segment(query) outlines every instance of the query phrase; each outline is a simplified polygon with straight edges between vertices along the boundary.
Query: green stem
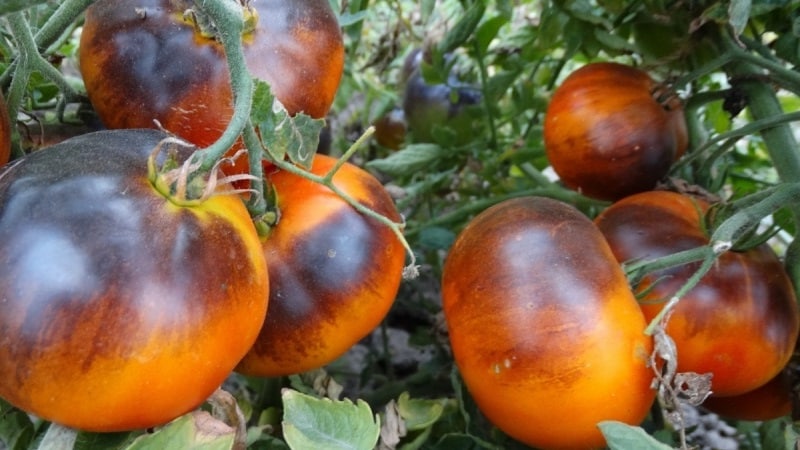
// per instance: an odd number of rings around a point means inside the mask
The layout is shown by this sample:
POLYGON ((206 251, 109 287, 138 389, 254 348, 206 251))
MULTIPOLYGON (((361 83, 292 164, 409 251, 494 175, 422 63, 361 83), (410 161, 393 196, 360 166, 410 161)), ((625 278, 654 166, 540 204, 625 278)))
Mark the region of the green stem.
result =
POLYGON ((46 49, 59 39, 67 29, 71 27, 79 16, 84 12, 86 8, 97 0, 63 0, 56 11, 52 14, 41 28, 39 29, 34 37, 36 44, 40 49, 46 49))
POLYGON ((623 268, 630 283, 633 285, 637 284, 644 276, 650 273, 675 267, 706 259, 710 256, 713 256, 713 249, 707 245, 693 248, 650 260, 640 260, 623 263, 623 268))
POLYGON ((668 319, 671 313, 683 297, 692 289, 696 286, 699 282, 713 266, 719 255, 717 252, 708 255, 698 269, 676 293, 670 299, 666 304, 653 319, 645 330, 645 334, 652 335, 660 325, 668 319))
POLYGON ((248 122, 243 131, 242 137, 248 152, 249 171, 253 178, 250 182, 251 195, 246 204, 251 217, 257 218, 263 216, 266 212, 269 206, 266 201, 264 194, 264 178, 262 162, 264 150, 262 146, 257 133, 251 122, 248 122))
POLYGON ((209 171, 235 143, 249 121, 254 91, 254 83, 247 66, 243 51, 242 36, 244 29, 244 13, 242 5, 238 2, 233 0, 219 0, 217 1, 202 1, 193 3, 199 12, 212 20, 218 31, 218 37, 226 55, 233 94, 234 104, 234 111, 231 119, 222 135, 208 147, 196 152, 193 158, 201 161, 200 172, 209 171))
MULTIPOLYGON (((72 101, 79 98, 78 94, 64 78, 61 72, 44 59, 40 53, 24 13, 16 12, 8 15, 6 23, 16 43, 19 52, 18 63, 14 71, 13 78, 23 78, 27 82, 32 72, 37 71, 57 86, 63 95, 63 99, 59 101, 59 117, 61 118, 65 102, 72 101)), ((14 87, 13 97, 8 106, 10 117, 16 117, 22 103, 23 93, 15 90, 19 87, 14 87)))
POLYGON ((734 243, 750 230, 758 226, 764 217, 768 216, 780 209, 787 206, 797 208, 800 203, 800 182, 784 183, 762 193, 754 194, 758 196, 756 201, 750 205, 740 209, 719 225, 712 234, 711 239, 712 245, 729 245, 734 243))
MULTIPOLYGON (((370 209, 339 188, 333 181, 333 177, 347 159, 341 158, 325 175, 321 176, 312 173, 288 161, 282 160, 272 160, 273 164, 280 169, 327 187, 339 197, 360 213, 377 221, 390 229, 401 242, 409 256, 410 260, 404 271, 404 277, 413 279, 416 275, 416 257, 403 233, 406 224, 395 222, 389 218, 370 209)), ((367 140, 370 135, 369 131, 363 135, 346 151, 344 155, 351 155, 367 140)))

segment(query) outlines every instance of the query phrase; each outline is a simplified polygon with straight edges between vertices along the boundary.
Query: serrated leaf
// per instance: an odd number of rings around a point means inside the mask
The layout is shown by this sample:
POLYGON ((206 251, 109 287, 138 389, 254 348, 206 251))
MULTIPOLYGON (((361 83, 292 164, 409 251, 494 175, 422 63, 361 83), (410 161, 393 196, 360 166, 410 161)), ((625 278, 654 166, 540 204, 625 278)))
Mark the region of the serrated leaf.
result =
POLYGON ((742 34, 749 20, 752 6, 752 0, 732 0, 728 8, 729 22, 736 36, 738 36, 742 34))
POLYGON ((292 450, 372 450, 378 441, 380 430, 380 422, 367 403, 359 399, 355 404, 349 400, 333 400, 325 398, 318 398, 289 389, 283 389, 282 396, 284 409, 283 428, 285 441, 292 450))
POLYGON ((445 36, 438 46, 441 53, 446 53, 451 52, 461 46, 473 33, 476 29, 482 18, 486 7, 484 2, 476 2, 466 10, 461 18, 449 32, 445 36))
POLYGON ((276 160, 282 160, 287 156, 293 162, 306 168, 310 167, 318 146, 320 133, 325 123, 323 119, 315 119, 302 113, 291 116, 281 103, 275 99, 268 84, 261 80, 255 80, 255 87, 253 105, 250 116, 254 125, 258 128, 262 143, 272 158, 276 160))
POLYGON ((627 450, 631 449, 644 450, 673 450, 670 446, 660 442, 645 432, 642 428, 629 425, 616 421, 604 421, 597 424, 606 439, 608 447, 612 450, 627 450))
POLYGON ((230 450, 233 446, 235 435, 233 428, 214 418, 208 413, 204 411, 196 411, 181 417, 159 429, 155 432, 138 437, 126 450, 161 450, 165 449, 204 450, 230 450))
POLYGON ((441 418, 444 408, 443 400, 419 399, 412 399, 407 391, 399 396, 397 403, 400 416, 404 419, 407 430, 422 430, 430 427, 441 418))
POLYGON ((372 160, 367 163, 367 167, 380 171, 388 175, 398 177, 412 174, 428 167, 443 156, 443 149, 437 144, 424 143, 408 145, 400 151, 393 153, 385 158, 372 160))

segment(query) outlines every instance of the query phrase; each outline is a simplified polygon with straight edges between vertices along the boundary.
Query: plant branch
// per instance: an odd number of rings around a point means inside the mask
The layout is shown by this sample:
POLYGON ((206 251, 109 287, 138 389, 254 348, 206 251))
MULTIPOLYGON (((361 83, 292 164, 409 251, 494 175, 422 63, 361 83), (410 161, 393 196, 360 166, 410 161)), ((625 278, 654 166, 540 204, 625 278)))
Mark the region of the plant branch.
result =
POLYGON ((218 38, 223 48, 227 59, 234 102, 234 111, 231 119, 222 135, 208 147, 195 152, 193 159, 201 161, 200 172, 209 171, 235 143, 249 121, 254 91, 254 84, 246 63, 243 50, 242 39, 245 22, 245 12, 241 3, 233 0, 220 0, 218 1, 203 1, 193 3, 200 14, 204 14, 213 21, 218 32, 218 38))

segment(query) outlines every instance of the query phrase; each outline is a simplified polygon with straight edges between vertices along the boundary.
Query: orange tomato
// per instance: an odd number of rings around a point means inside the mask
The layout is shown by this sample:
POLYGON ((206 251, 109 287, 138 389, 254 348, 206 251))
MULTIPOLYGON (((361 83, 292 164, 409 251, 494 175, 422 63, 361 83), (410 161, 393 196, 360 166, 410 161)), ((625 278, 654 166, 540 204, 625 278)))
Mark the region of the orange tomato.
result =
POLYGON ((655 376, 647 361, 652 349, 652 339, 644 334, 646 323, 619 265, 595 225, 575 208, 552 199, 529 197, 505 201, 482 212, 459 234, 446 259, 442 281, 443 306, 454 358, 470 394, 486 417, 501 430, 520 441, 538 448, 591 448, 604 446, 604 439, 596 425, 602 420, 617 420, 636 425, 646 417, 656 395, 650 384, 655 376))
MULTIPOLYGON (((719 396, 738 395, 752 390, 768 382, 786 365, 793 352, 800 328, 800 321, 794 290, 780 260, 767 243, 746 251, 725 253, 694 289, 688 292, 672 312, 666 330, 676 343, 678 354, 678 372, 712 373, 712 391, 719 396)), ((709 240, 702 227, 703 215, 709 206, 704 201, 673 192, 653 191, 633 195, 617 202, 602 212, 595 221, 608 241, 618 261, 655 258, 709 244, 709 240)), ((700 263, 693 263, 647 275, 637 289, 644 294, 639 302, 647 319, 651 321, 661 310, 666 302, 697 269, 700 263)))

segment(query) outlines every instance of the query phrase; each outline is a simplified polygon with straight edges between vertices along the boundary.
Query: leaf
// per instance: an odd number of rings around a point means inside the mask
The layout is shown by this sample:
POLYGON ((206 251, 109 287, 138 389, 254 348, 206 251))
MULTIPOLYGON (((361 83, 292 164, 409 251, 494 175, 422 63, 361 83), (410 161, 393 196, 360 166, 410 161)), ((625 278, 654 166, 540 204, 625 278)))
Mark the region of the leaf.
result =
POLYGON ((233 446, 235 434, 234 429, 211 416, 207 411, 195 411, 181 417, 159 429, 154 433, 141 436, 134 441, 126 450, 161 450, 171 448, 190 450, 230 450, 233 446))
MULTIPOLYGON (((29 416, 24 412, 12 406, 0 397, 0 443, 4 443, 8 449, 15 450, 27 449, 34 439, 35 433, 35 427, 29 416)), ((0 445, 0 448, 4 446, 0 445)))
POLYGON ((478 48, 481 55, 487 52, 489 46, 498 34, 502 26, 509 22, 507 16, 498 15, 487 20, 478 28, 475 34, 478 48))
POLYGON ((671 447, 658 441, 654 438, 648 435, 642 428, 632 426, 616 421, 603 421, 598 424, 598 426, 605 437, 609 448, 612 450, 626 450, 630 449, 645 450, 672 450, 671 447))
POLYGON ((742 34, 749 20, 752 6, 752 0, 732 0, 728 8, 729 22, 734 31, 735 35, 738 36, 742 34))
POLYGON ((400 416, 404 419, 407 429, 411 431, 416 430, 420 430, 431 427, 434 423, 440 419, 444 410, 444 404, 443 400, 420 399, 412 399, 407 391, 399 395, 397 405, 400 416))
POLYGON ((436 144, 424 143, 408 145, 400 151, 391 154, 387 157, 370 161, 366 164, 367 167, 378 170, 388 175, 399 177, 412 174, 421 170, 429 168, 435 162, 443 156, 444 152, 442 148, 436 144))
POLYGON ((379 439, 380 427, 378 416, 374 415, 367 403, 359 399, 356 404, 347 399, 339 401, 318 398, 289 389, 283 389, 282 396, 284 408, 283 428, 285 440, 292 450, 316 450, 320 449, 333 450, 372 450, 379 439))
POLYGON ((77 430, 52 423, 49 426, 42 439, 36 448, 39 450, 72 450, 75 444, 78 432, 77 430))
POLYGON ((320 133, 325 123, 323 119, 315 119, 302 113, 291 117, 285 108, 272 94, 268 84, 261 80, 256 80, 253 105, 251 112, 251 120, 258 129, 263 146, 274 160, 282 160, 287 156, 293 162, 306 168, 310 167, 318 145, 320 133))
POLYGON ((459 47, 466 42, 476 29, 482 18, 486 7, 483 1, 479 1, 474 3, 471 7, 466 10, 461 18, 449 32, 445 36, 439 44, 439 49, 443 54, 451 52, 459 47))

